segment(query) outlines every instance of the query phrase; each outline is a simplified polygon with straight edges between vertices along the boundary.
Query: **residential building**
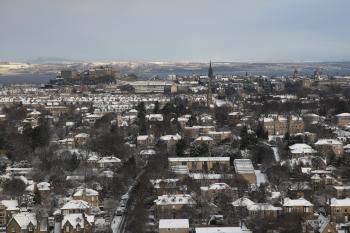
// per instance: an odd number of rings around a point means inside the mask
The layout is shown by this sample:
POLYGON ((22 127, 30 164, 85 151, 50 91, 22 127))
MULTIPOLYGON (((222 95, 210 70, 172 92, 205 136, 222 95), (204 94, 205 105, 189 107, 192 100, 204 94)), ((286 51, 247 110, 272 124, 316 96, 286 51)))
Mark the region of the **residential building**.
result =
POLYGON ((289 152, 292 158, 298 158, 306 156, 313 156, 317 154, 317 151, 315 150, 310 146, 304 143, 297 143, 290 146, 289 147, 289 152))
POLYGON ((48 229, 40 229, 40 224, 37 219, 35 213, 27 212, 21 212, 16 214, 15 214, 9 222, 7 226, 7 228, 6 232, 9 233, 44 233, 48 232, 48 229))
POLYGON ((350 212, 350 198, 339 199, 335 198, 331 198, 328 202, 328 213, 330 216, 331 221, 336 222, 346 222, 349 220, 350 212))
POLYGON ((339 114, 338 114, 334 117, 336 117, 336 122, 337 126, 341 126, 339 127, 344 126, 350 124, 350 113, 341 113, 339 114))
POLYGON ((342 157, 344 152, 343 146, 342 142, 339 141, 335 139, 320 139, 314 144, 316 149, 316 150, 320 152, 323 156, 326 156, 333 152, 335 156, 340 157, 342 157))
POLYGON ((283 212, 286 214, 292 214, 301 215, 306 216, 304 215, 309 215, 313 214, 314 208, 313 210, 314 205, 309 201, 303 198, 296 199, 284 198, 283 201, 283 212))
POLYGON ((79 233, 83 232, 84 233, 94 233, 94 216, 92 215, 87 215, 83 213, 73 213, 75 214, 70 214, 64 215, 62 220, 61 227, 62 233, 79 233))
POLYGON ((91 207, 99 207, 99 195, 98 191, 92 189, 86 188, 80 188, 82 189, 78 189, 73 195, 73 199, 76 200, 83 200, 87 202, 91 207))
POLYGON ((171 169, 178 166, 185 166, 187 167, 189 171, 193 171, 193 172, 197 171, 206 172, 212 170, 216 168, 222 170, 228 170, 230 166, 230 158, 228 157, 180 157, 168 158, 169 165, 168 165, 171 169))
POLYGON ((292 134, 303 133, 304 131, 304 123, 302 118, 297 116, 293 116, 292 115, 285 117, 283 116, 265 117, 260 120, 262 124, 263 129, 269 134, 267 135, 284 135, 287 133, 292 134))

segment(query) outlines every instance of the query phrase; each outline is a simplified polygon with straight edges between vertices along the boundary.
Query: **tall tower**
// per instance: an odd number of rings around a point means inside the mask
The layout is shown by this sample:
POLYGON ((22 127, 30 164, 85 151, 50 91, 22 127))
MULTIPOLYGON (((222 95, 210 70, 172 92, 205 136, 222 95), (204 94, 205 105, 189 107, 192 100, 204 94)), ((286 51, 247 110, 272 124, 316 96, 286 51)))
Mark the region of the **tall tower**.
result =
POLYGON ((210 63, 208 73, 208 84, 207 99, 207 105, 209 108, 211 103, 212 105, 212 88, 213 71, 211 64, 211 60, 210 63))
POLYGON ((298 74, 298 70, 296 68, 294 69, 293 78, 297 78, 298 74))

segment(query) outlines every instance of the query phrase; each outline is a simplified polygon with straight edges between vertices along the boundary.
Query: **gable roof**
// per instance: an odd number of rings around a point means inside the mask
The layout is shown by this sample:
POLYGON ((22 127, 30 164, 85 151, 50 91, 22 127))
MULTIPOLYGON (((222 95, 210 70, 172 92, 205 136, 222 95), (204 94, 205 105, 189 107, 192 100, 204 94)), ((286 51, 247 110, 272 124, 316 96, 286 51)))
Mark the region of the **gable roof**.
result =
POLYGON ((310 206, 308 207, 315 206, 312 203, 307 200, 303 198, 295 199, 286 198, 285 197, 283 206, 287 207, 300 206, 310 206))
POLYGON ((88 202, 81 200, 70 200, 70 201, 63 205, 62 210, 67 210, 82 209, 86 209, 90 208, 90 204, 89 206, 88 202))
MULTIPOLYGON (((79 225, 82 228, 86 227, 85 226, 85 222, 84 215, 80 213, 75 213, 77 214, 70 214, 64 215, 62 222, 61 228, 63 229, 66 224, 68 223, 74 228, 75 228, 79 225)), ((94 216, 90 215, 85 215, 87 223, 92 224, 94 221, 94 216)))
POLYGON ((21 229, 27 229, 30 224, 31 224, 35 227, 37 226, 37 222, 35 213, 23 212, 21 212, 13 216, 13 220, 17 222, 21 229))

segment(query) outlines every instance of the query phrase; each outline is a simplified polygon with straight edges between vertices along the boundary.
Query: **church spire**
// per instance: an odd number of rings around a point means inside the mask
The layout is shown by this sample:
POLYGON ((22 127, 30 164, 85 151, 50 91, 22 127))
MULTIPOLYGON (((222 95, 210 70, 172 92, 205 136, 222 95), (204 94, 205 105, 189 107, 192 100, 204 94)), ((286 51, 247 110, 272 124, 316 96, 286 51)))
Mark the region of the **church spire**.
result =
POLYGON ((210 61, 208 73, 208 74, 209 82, 212 77, 213 79, 213 72, 211 60, 210 61))
POLYGON ((211 61, 210 59, 210 61, 208 73, 208 83, 207 100, 207 104, 208 108, 210 108, 210 104, 212 104, 212 82, 213 76, 214 78, 213 71, 211 61))

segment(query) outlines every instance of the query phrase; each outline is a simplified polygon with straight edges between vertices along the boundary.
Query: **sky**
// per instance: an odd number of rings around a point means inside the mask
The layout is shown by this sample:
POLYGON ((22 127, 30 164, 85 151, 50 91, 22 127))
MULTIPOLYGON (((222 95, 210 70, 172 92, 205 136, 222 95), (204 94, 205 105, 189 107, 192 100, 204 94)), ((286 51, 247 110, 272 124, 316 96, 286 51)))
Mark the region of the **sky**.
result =
POLYGON ((215 61, 292 62, 299 61, 350 61, 350 13, 350 0, 0 0, 0 61, 29 61, 38 58, 56 57, 68 59, 99 61, 205 61, 211 59, 215 61))

